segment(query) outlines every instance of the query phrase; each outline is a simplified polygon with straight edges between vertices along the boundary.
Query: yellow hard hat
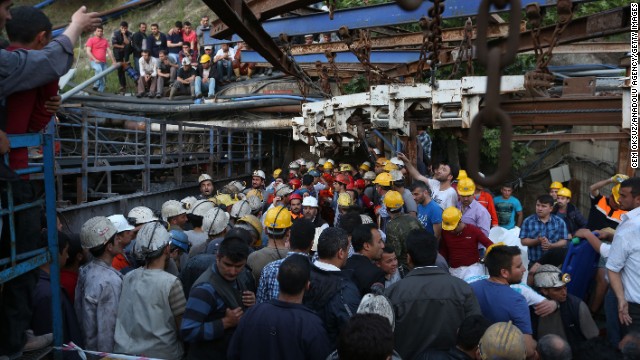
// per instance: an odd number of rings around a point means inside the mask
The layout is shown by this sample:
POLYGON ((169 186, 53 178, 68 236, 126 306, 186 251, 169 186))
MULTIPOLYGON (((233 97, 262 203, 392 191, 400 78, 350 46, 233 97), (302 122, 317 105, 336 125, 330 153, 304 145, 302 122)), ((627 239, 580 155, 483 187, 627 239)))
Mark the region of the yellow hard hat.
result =
POLYGON ((382 166, 386 165, 388 161, 386 158, 382 157, 376 160, 376 164, 382 166))
POLYGON ((219 194, 214 197, 217 199, 217 204, 223 204, 228 207, 234 204, 238 201, 237 199, 233 199, 230 194, 219 194))
POLYGON ((460 169, 458 175, 459 176, 455 179, 459 180, 464 179, 469 177, 464 169, 460 169))
POLYGON ((449 207, 443 211, 442 216, 442 229, 448 231, 454 230, 457 226, 462 216, 461 212, 458 208, 454 207, 449 207))
POLYGON ((327 161, 323 166, 323 169, 330 170, 332 170, 334 166, 333 165, 332 163, 327 161))
POLYGON ((350 171, 348 172, 352 171, 352 168, 350 164, 341 164, 340 166, 340 170, 341 172, 350 171))
POLYGON ((337 201, 339 207, 349 207, 353 205, 352 199, 350 195, 347 193, 342 193, 340 194, 339 195, 337 201))
POLYGON ((460 196, 469 196, 474 194, 476 189, 475 184, 472 179, 466 177, 459 180, 458 183, 457 187, 457 191, 460 196))
POLYGON ((549 188, 552 189, 559 189, 563 188, 563 186, 561 182, 555 181, 553 182, 552 182, 549 188))
POLYGON ((404 205, 404 201, 401 194, 399 192, 391 190, 387 192, 384 196, 384 198, 383 202, 387 209, 391 211, 398 210, 404 205))
POLYGON ((370 166, 371 166, 369 162, 366 161, 362 163, 359 167, 361 169, 365 171, 369 171, 370 170, 370 166))
POLYGON ((211 57, 209 55, 205 54, 201 56, 200 61, 201 64, 207 63, 211 61, 211 57))
POLYGON ((386 172, 381 172, 383 173, 378 174, 373 182, 375 184, 377 184, 383 186, 391 186, 392 180, 393 182, 392 177, 390 173, 386 172))
POLYGON ((247 199, 250 196, 254 196, 260 199, 260 201, 262 201, 264 200, 262 192, 258 189, 253 189, 253 188, 249 190, 246 195, 247 199))
POLYGON ((259 235, 259 238, 261 238, 263 229, 259 219, 255 216, 250 214, 242 217, 237 220, 237 223, 246 223, 252 226, 256 230, 259 235))
POLYGON ((397 165, 388 161, 384 166, 384 171, 389 172, 393 170, 397 170, 399 169, 397 165))
POLYGON ((564 187, 559 190, 558 191, 557 195, 559 196, 563 196, 569 198, 573 197, 571 192, 568 188, 564 187))
POLYGON ((287 229, 292 226, 292 220, 290 211, 286 207, 282 206, 278 206, 272 208, 268 210, 265 216, 264 224, 268 233, 274 234, 283 233, 287 229))
POLYGON ((619 195, 620 183, 617 183, 612 189, 612 195, 616 203, 619 203, 618 198, 619 200, 619 195))
POLYGON ((282 172, 282 169, 278 168, 273 171, 273 177, 276 178, 280 176, 282 172))

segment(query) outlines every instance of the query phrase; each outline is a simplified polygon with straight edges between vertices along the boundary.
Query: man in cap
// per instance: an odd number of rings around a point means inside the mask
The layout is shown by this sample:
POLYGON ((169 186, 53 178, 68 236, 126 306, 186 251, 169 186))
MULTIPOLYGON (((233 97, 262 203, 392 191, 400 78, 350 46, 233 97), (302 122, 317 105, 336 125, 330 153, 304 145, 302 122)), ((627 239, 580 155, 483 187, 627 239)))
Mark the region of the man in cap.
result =
POLYGON ((169 234, 160 222, 145 223, 139 231, 136 241, 136 250, 144 259, 145 265, 128 273, 124 278, 121 296, 116 321, 114 352, 133 355, 142 355, 166 359, 182 359, 184 353, 183 346, 178 333, 184 312, 186 303, 181 281, 175 276, 163 270, 169 260, 169 234))
MULTIPOLYGON (((520 334, 524 334, 524 340, 527 357, 531 358, 534 356, 536 343, 532 335, 533 333, 527 300, 522 294, 513 290, 509 285, 521 283, 526 270, 523 264, 519 247, 515 246, 509 246, 499 243, 488 248, 484 260, 490 278, 477 281, 470 284, 475 294, 483 315, 492 322, 513 322, 518 329, 520 334)), ((524 354, 519 359, 524 358, 524 354)))
POLYGON ((237 237, 228 237, 223 240, 216 255, 215 260, 195 282, 191 289, 180 331, 182 339, 189 344, 187 359, 226 359, 227 349, 232 334, 245 310, 255 304, 255 286, 251 278, 245 270, 249 248, 246 242, 237 237))
POLYGON ((311 196, 306 196, 302 202, 302 206, 304 218, 312 222, 317 229, 321 229, 321 231, 330 226, 327 223, 322 217, 318 216, 319 208, 318 202, 316 198, 311 196))
POLYGON ((536 213, 526 218, 522 225, 519 237, 523 246, 528 246, 529 268, 536 262, 545 263, 561 266, 565 258, 569 236, 565 222, 556 215, 551 214, 554 202, 552 197, 547 194, 539 196, 536 200, 536 213), (544 254, 546 259, 541 259, 544 254))
POLYGON ((115 227, 117 232, 115 238, 115 242, 119 245, 122 250, 120 253, 116 254, 111 264, 116 270, 120 271, 125 268, 135 266, 135 261, 131 253, 131 244, 134 237, 136 228, 130 224, 122 214, 116 214, 108 217, 115 227))
POLYGON ((290 231, 292 224, 292 218, 288 209, 282 205, 270 208, 265 215, 264 221, 265 231, 268 238, 267 245, 263 248, 250 254, 248 258, 247 263, 251 269, 256 283, 259 281, 260 275, 262 270, 268 263, 285 257, 288 251, 288 246, 290 231))
POLYGON ((161 214, 163 220, 169 224, 170 229, 180 229, 184 226, 188 219, 186 213, 187 215, 187 210, 183 207, 181 203, 176 200, 169 200, 162 204, 161 214))
POLYGON ((417 204, 417 218, 426 230, 431 233, 440 241, 442 228, 442 215, 443 209, 431 199, 431 191, 429 185, 421 181, 417 181, 412 184, 411 192, 417 204))
POLYGON ((403 212, 409 215, 416 217, 417 215, 417 204, 410 190, 405 188, 405 180, 404 176, 400 170, 392 170, 391 172, 393 183, 393 189, 401 194, 404 202, 403 208, 403 212))
MULTIPOLYGON (((264 171, 260 170, 254 170, 252 174, 252 177, 251 188, 256 190, 260 192, 261 194, 262 199, 265 199, 265 185, 266 175, 264 171)), ((245 190, 245 194, 248 193, 249 190, 245 190)))
POLYGON ((365 173, 371 170, 371 163, 367 161, 365 161, 359 166, 358 170, 359 174, 358 173, 359 177, 357 178, 363 178, 365 173))
POLYGON ((385 231, 387 243, 395 249, 398 259, 402 265, 407 265, 406 250, 406 237, 408 233, 415 229, 423 229, 422 224, 414 217, 407 214, 403 214, 401 211, 404 204, 402 197, 397 191, 391 190, 386 193, 384 197, 384 204, 388 213, 389 213, 390 219, 386 225, 385 231))
POLYGON ((303 217, 302 206, 303 197, 299 194, 295 192, 289 196, 289 208, 291 215, 292 219, 295 220, 303 217))
POLYGON ((423 229, 417 229, 408 233, 406 238, 407 262, 411 271, 404 278, 385 290, 385 294, 390 300, 396 316, 396 325, 394 333, 396 349, 403 359, 414 359, 427 349, 447 350, 454 346, 457 331, 465 318, 471 315, 480 315, 480 308, 471 288, 467 283, 452 276, 447 272, 435 265, 438 253, 438 243, 434 236, 423 229), (422 322, 418 319, 430 319, 422 322))
POLYGON ((229 229, 229 224, 230 214, 217 207, 214 207, 206 212, 203 217, 203 231, 208 235, 208 239, 204 246, 194 250, 192 256, 203 252, 214 255, 217 253, 219 246, 225 237, 229 229))
POLYGON ((278 275, 278 270, 285 259, 293 255, 303 255, 309 262, 309 253, 313 244, 315 233, 315 228, 309 220, 303 219, 294 222, 291 227, 290 248, 285 258, 273 261, 266 265, 262 270, 259 280, 259 284, 256 296, 257 303, 262 303, 267 302, 273 299, 278 299, 279 291, 279 284, 277 279, 278 275))
POLYGON ((202 88, 207 89, 207 97, 212 98, 215 94, 215 76, 216 78, 215 70, 213 69, 210 55, 205 54, 200 57, 198 62, 199 64, 196 70, 195 89, 195 95, 198 99, 203 96, 202 88))
POLYGON ((552 214, 558 216, 563 219, 567 227, 569 234, 569 238, 573 237, 578 229, 586 228, 587 224, 587 220, 583 216, 576 206, 570 203, 572 195, 571 191, 567 188, 563 188, 559 189, 556 195, 556 202, 553 207, 552 214))
POLYGON ((478 347, 477 354, 478 358, 484 360, 494 359, 509 360, 520 360, 534 356, 527 351, 525 335, 510 321, 508 322, 498 322, 490 326, 480 340, 478 347))
POLYGON ((572 348, 577 346, 586 341, 599 335, 599 329, 594 321, 586 304, 579 298, 567 293, 567 283, 571 281, 570 276, 562 273, 560 269, 552 265, 542 265, 533 270, 535 287, 547 298, 554 301, 558 304, 558 310, 544 317, 539 317, 531 311, 533 331, 536 338, 540 338, 549 334, 555 334, 568 341, 572 348))
POLYGON ((306 36, 305 34, 304 40, 305 40, 304 44, 307 45, 315 43, 314 38, 312 34, 307 34, 306 36))
POLYGON ((333 226, 337 226, 338 222, 339 214, 340 214, 338 201, 340 194, 346 194, 346 188, 350 181, 349 176, 342 174, 338 174, 335 178, 333 183, 334 191, 334 195, 333 202, 332 206, 335 211, 333 226))
POLYGON ((553 181, 555 182, 552 182, 549 188, 549 195, 550 195, 555 199, 553 200, 557 200, 557 195, 559 190, 564 187, 561 182, 557 181, 553 181))
POLYGON ((196 197, 199 199, 208 199, 214 196, 214 186, 213 181, 210 175, 206 174, 201 174, 198 179, 200 194, 196 197))
POLYGON ((122 286, 122 274, 111 266, 113 260, 115 256, 122 253, 122 245, 116 241, 116 235, 118 231, 112 222, 107 217, 94 217, 85 222, 81 229, 80 236, 82 247, 89 250, 93 257, 92 261, 80 268, 74 303, 76 313, 78 317, 87 348, 102 352, 114 352, 114 337, 118 307, 122 286))
POLYGON ((463 221, 461 211, 457 208, 452 207, 445 209, 442 215, 442 240, 440 248, 440 252, 450 265, 450 273, 455 276, 461 279, 465 279, 471 276, 484 275, 484 267, 479 261, 478 245, 482 245, 485 247, 490 247, 493 243, 479 228, 471 224, 467 224, 463 221))
POLYGON ((191 62, 189 58, 185 56, 181 62, 182 67, 177 71, 177 77, 172 86, 170 92, 170 99, 173 99, 176 95, 189 93, 194 100, 195 98, 195 81, 197 73, 195 69, 191 66, 191 62))
POLYGON ((457 205, 462 213, 462 217, 461 221, 464 223, 473 225, 481 230, 485 236, 489 236, 489 232, 491 225, 491 216, 486 208, 476 201, 475 196, 475 184, 472 179, 468 178, 459 179, 457 190, 460 200, 457 205))

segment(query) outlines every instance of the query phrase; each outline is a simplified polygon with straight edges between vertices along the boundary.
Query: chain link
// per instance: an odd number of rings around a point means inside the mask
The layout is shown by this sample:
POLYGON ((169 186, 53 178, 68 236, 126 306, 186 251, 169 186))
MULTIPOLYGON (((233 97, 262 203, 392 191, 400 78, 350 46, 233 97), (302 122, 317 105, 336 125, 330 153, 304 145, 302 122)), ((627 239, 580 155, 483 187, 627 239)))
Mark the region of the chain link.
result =
POLYGON ((444 0, 428 0, 434 4, 428 11, 429 18, 423 17, 420 19, 419 24, 423 31, 423 43, 421 47, 420 56, 418 63, 418 73, 417 71, 418 80, 424 79, 424 65, 429 62, 430 69, 430 83, 435 86, 435 81, 436 73, 439 62, 439 57, 442 46, 442 15, 445 9, 444 0))
POLYGON ((330 84, 328 71, 327 67, 322 65, 322 62, 318 61, 316 61, 315 65, 320 81, 320 86, 324 92, 329 93, 331 93, 331 89, 330 84))
POLYGON ((329 16, 330 20, 333 20, 334 18, 334 13, 336 9, 337 5, 337 1, 335 0, 326 0, 327 5, 329 9, 329 16))
POLYGON ((500 108, 500 94, 501 74, 503 69, 514 62, 517 55, 519 39, 519 30, 521 15, 521 0, 482 0, 478 11, 477 26, 478 32, 476 42, 478 61, 487 68, 487 77, 485 101, 485 105, 474 118, 469 131, 469 145, 467 161, 468 173, 475 182, 485 186, 494 186, 504 182, 511 172, 512 156, 511 146, 512 134, 511 118, 500 108), (495 173, 487 177, 481 177, 479 173, 480 169, 480 149, 483 131, 483 126, 492 127, 500 126, 500 152, 498 160, 498 168, 495 173), (506 49, 504 53, 497 47, 489 49, 487 43, 490 12, 491 5, 498 9, 504 9, 508 3, 510 5, 509 16, 509 31, 506 49))
POLYGON ((284 55, 288 57, 292 65, 292 68, 294 72, 294 76, 298 79, 298 86, 300 90, 303 97, 306 97, 308 89, 313 89, 320 93, 323 97, 330 98, 331 96, 330 92, 326 92, 319 86, 314 82, 311 79, 303 69, 299 66, 291 52, 291 45, 287 34, 282 33, 279 37, 280 42, 282 43, 281 49, 284 55))
POLYGON ((471 19, 472 18, 468 18, 465 23, 463 39, 460 44, 459 49, 455 62, 454 62, 451 74, 449 75, 449 79, 453 79, 459 70, 460 65, 463 59, 466 59, 467 64, 466 71, 466 76, 473 76, 474 72, 473 63, 472 56, 473 58, 473 47, 472 43, 473 29, 473 25, 471 19))
POLYGON ((341 79, 339 75, 339 70, 335 61, 336 54, 328 50, 325 50, 325 57, 326 57, 333 72, 334 81, 335 81, 339 91, 339 95, 343 94, 345 92, 344 91, 341 79))
POLYGON ((371 43, 369 30, 359 30, 359 37, 357 40, 352 37, 349 30, 346 26, 341 26, 338 32, 338 35, 343 42, 347 45, 349 49, 357 58, 361 64, 365 72, 365 76, 367 83, 367 87, 373 83, 377 84, 382 83, 397 83, 398 80, 391 78, 385 74, 383 70, 370 62, 371 43))

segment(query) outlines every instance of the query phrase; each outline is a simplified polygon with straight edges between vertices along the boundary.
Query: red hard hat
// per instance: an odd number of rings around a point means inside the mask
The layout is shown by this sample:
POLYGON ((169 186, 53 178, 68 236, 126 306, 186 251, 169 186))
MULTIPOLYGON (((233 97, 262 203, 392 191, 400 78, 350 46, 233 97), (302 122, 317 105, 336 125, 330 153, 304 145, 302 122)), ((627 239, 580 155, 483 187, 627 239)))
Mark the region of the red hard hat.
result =
POLYGON ((355 187, 358 189, 364 189, 365 187, 365 183, 363 179, 359 179, 355 181, 355 187))
POLYGON ((350 180, 348 176, 343 174, 338 174, 335 179, 335 181, 339 182, 346 185, 350 183, 350 180))
POLYGON ((353 182, 349 182, 346 186, 346 190, 355 190, 355 186, 353 182))
POLYGON ((289 195, 289 199, 290 201, 296 199, 298 199, 302 201, 303 199, 302 195, 301 195, 298 193, 293 193, 289 195))
POLYGON ((289 181, 289 184, 292 188, 294 190, 301 188, 302 183, 301 183, 300 179, 294 178, 289 181))

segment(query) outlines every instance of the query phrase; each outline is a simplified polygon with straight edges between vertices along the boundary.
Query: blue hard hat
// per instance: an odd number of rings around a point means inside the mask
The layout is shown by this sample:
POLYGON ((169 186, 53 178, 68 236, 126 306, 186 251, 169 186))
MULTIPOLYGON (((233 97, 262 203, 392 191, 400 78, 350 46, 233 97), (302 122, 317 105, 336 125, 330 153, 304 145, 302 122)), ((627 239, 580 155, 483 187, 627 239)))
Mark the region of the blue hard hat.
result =
POLYGON ((173 246, 177 247, 185 252, 189 252, 190 247, 190 243, 189 242, 188 237, 183 231, 175 229, 174 229, 169 232, 170 236, 170 244, 173 246))

